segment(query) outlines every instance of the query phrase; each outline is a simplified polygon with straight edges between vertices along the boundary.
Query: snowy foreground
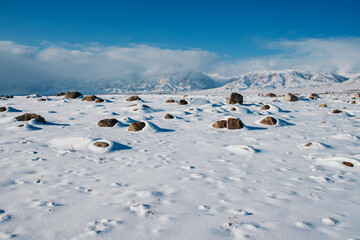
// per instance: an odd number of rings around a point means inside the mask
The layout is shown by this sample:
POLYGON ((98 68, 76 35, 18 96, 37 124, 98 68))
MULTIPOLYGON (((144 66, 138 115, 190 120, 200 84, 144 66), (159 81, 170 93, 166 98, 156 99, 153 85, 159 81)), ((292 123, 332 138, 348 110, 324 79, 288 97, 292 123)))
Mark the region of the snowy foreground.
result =
POLYGON ((303 99, 297 102, 284 102, 281 97, 274 103, 271 98, 263 96, 245 96, 244 105, 236 105, 237 111, 228 111, 234 105, 226 105, 225 96, 194 96, 189 93, 189 106, 164 102, 169 99, 181 100, 183 96, 155 95, 140 95, 144 102, 125 102, 126 95, 104 95, 106 103, 83 102, 79 99, 65 100, 61 97, 49 97, 43 102, 21 96, 0 100, 0 107, 7 107, 8 111, 0 113, 0 239, 244 239, 360 239, 360 118, 359 97, 356 104, 342 102, 354 96, 343 93, 322 95, 316 100, 303 99), (238 130, 218 129, 212 128, 213 122, 237 116, 246 126, 238 130), (27 112, 39 114, 47 120, 46 125, 33 120, 26 122, 18 122, 13 118, 27 112), (114 117, 121 122, 111 128, 97 127, 98 120, 114 117), (134 120, 146 122, 146 127, 140 132, 128 132, 128 125, 134 120), (279 120, 276 126, 263 126, 258 122, 268 114, 279 120), (92 142, 102 140, 110 144, 108 148, 95 147, 92 142), (261 110, 259 102, 272 106, 268 111, 261 110), (174 115, 176 119, 163 119, 166 112, 174 115), (340 109, 343 113, 331 114, 332 109, 340 109), (328 108, 318 108, 321 103, 327 103, 328 108), (343 162, 350 162, 354 167, 345 166, 343 162))

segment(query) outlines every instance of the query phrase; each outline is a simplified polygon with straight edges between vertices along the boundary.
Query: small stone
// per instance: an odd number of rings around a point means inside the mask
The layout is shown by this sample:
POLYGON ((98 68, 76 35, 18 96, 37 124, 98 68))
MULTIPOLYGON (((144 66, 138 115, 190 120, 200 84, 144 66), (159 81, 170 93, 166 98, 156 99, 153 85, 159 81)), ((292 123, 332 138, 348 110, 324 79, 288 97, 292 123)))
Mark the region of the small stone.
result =
POLYGON ((228 110, 232 111, 236 111, 236 108, 234 107, 232 107, 228 110))
POLYGON ((343 164, 349 167, 353 167, 354 165, 350 162, 345 161, 341 163, 343 163, 343 164))
POLYGON ((167 119, 173 119, 174 117, 174 116, 170 114, 167 114, 162 118, 167 119))
POLYGON ((241 120, 236 118, 229 118, 227 121, 227 128, 230 129, 239 129, 243 128, 243 124, 241 120))
POLYGON ((135 95, 136 96, 130 96, 130 97, 125 100, 127 101, 141 101, 141 97, 140 99, 139 97, 135 95))
POLYGON ((260 121, 261 124, 268 125, 275 125, 277 123, 277 119, 276 119, 272 117, 267 117, 260 121))
POLYGON ((36 101, 46 101, 46 99, 44 98, 40 98, 36 101))
POLYGON ((227 126, 227 121, 225 120, 221 120, 216 122, 211 126, 214 128, 226 128, 227 126))
POLYGON ((5 107, 0 107, 0 112, 8 111, 7 110, 7 108, 5 107))
POLYGON ((110 119, 104 119, 99 121, 98 124, 99 127, 111 127, 115 126, 118 122, 118 120, 114 118, 110 119))
POLYGON ((97 142, 96 142, 92 144, 98 147, 102 147, 105 148, 109 146, 109 144, 105 142, 99 142, 101 141, 97 142))
POLYGON ((351 101, 351 104, 356 104, 356 101, 351 101))
POLYGON ((128 130, 129 131, 139 131, 143 129, 146 125, 145 122, 132 122, 129 127, 128 130))
POLYGON ((294 95, 290 93, 287 93, 284 99, 284 101, 291 101, 289 102, 294 101, 299 101, 299 98, 294 95))
POLYGON ((78 92, 74 91, 70 92, 66 92, 65 94, 65 98, 71 99, 75 99, 81 96, 82 96, 82 94, 78 92))
POLYGON ((266 96, 271 97, 277 97, 277 95, 273 93, 267 93, 266 96))
POLYGON ((342 111, 337 109, 334 109, 334 111, 333 109, 331 113, 335 114, 342 113, 342 111))
POLYGON ((326 108, 327 106, 327 104, 325 102, 324 104, 320 104, 319 107, 326 108))
POLYGON ((168 99, 168 101, 167 99, 165 103, 175 103, 176 101, 172 99, 168 99))
POLYGON ((232 92, 229 97, 227 101, 227 104, 243 104, 243 97, 242 95, 238 93, 232 92))
POLYGON ((67 93, 61 92, 56 95, 57 96, 63 96, 67 93))
POLYGON ((100 103, 106 101, 104 99, 97 97, 95 101, 95 103, 100 103))
POLYGON ((24 114, 16 117, 15 116, 16 120, 21 121, 28 121, 32 119, 35 119, 37 122, 46 123, 45 119, 39 115, 37 115, 33 113, 26 113, 24 114))
POLYGON ((186 105, 189 103, 184 99, 180 100, 178 102, 179 105, 186 105))
POLYGON ((270 108, 270 106, 269 105, 265 105, 260 108, 262 110, 269 110, 270 108))
POLYGON ((95 101, 97 98, 97 96, 93 95, 87 95, 89 96, 85 96, 81 101, 95 101))

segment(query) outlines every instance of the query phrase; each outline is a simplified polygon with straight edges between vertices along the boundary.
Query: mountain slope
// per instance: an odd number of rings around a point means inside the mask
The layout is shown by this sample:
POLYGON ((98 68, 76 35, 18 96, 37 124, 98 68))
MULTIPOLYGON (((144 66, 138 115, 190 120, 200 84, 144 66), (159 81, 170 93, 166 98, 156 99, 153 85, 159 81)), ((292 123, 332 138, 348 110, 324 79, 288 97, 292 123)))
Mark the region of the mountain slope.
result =
POLYGON ((245 74, 233 79, 231 83, 227 84, 221 88, 224 90, 234 91, 237 90, 245 90, 249 89, 254 90, 269 90, 290 88, 306 88, 311 87, 330 86, 334 84, 342 83, 350 79, 343 76, 331 73, 313 73, 304 71, 292 70, 284 70, 282 71, 260 71, 252 72, 245 74))

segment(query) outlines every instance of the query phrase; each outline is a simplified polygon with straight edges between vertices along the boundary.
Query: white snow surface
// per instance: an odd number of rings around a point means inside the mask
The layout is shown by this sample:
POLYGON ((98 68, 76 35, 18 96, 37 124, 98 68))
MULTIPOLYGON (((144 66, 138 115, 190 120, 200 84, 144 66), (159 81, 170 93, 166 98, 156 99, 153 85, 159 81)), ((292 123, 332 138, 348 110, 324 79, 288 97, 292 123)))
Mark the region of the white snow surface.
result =
POLYGON ((0 99, 0 107, 6 107, 10 110, 0 113, 0 239, 233 239, 360 239, 360 190, 360 118, 359 97, 356 104, 346 103, 353 96, 345 93, 331 94, 320 94, 320 99, 292 102, 256 95, 245 95, 244 105, 236 105, 236 111, 228 111, 234 105, 227 105, 225 95, 195 95, 189 92, 189 105, 179 105, 175 103, 164 103, 168 99, 183 99, 182 95, 140 95, 142 102, 125 102, 126 95, 100 95, 108 101, 101 103, 85 102, 78 99, 70 100, 49 96, 45 102, 38 102, 36 97, 28 98, 17 96, 12 99, 0 99), (244 124, 244 128, 238 130, 218 129, 212 128, 213 122, 230 117, 240 118, 244 124), (46 125, 33 120, 21 123, 13 118, 27 112, 39 114, 47 120, 46 125), (98 120, 115 117, 120 122, 111 128, 97 127, 98 120), (128 132, 128 126, 132 121, 144 121, 147 125, 142 131, 128 132), (271 115, 280 122, 274 126, 259 125, 259 120, 271 115), (92 144, 97 141, 107 142, 110 146, 100 149, 92 144), (166 112, 174 115, 175 119, 163 119, 166 112), (261 110, 262 104, 268 104, 272 107, 267 111, 261 110), (330 114, 333 109, 343 110, 341 114, 330 114), (327 103, 328 108, 318 108, 321 103, 327 103), (353 167, 346 166, 342 162, 351 162, 353 167))

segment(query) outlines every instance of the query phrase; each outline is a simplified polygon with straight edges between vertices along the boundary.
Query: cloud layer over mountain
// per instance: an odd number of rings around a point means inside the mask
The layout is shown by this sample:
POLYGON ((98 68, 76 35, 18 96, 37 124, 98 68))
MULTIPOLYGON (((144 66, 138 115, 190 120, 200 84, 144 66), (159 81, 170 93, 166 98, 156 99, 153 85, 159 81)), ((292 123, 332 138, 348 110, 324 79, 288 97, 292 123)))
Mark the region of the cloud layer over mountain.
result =
POLYGON ((36 91, 38 87, 47 88, 55 84, 66 83, 71 86, 88 82, 109 79, 114 80, 118 79, 124 82, 134 83, 139 79, 169 73, 191 71, 210 73, 216 73, 220 75, 233 77, 246 72, 257 70, 271 70, 292 68, 315 72, 333 72, 337 73, 360 72, 360 38, 348 38, 307 39, 294 41, 283 40, 267 43, 264 47, 275 50, 277 54, 259 57, 227 61, 221 59, 219 54, 199 49, 183 50, 164 49, 145 45, 131 45, 127 47, 115 46, 104 46, 97 43, 93 43, 86 46, 64 44, 58 45, 48 44, 40 46, 30 46, 22 45, 9 41, 0 41, 0 80, 2 88, 9 90, 21 87, 36 91))

